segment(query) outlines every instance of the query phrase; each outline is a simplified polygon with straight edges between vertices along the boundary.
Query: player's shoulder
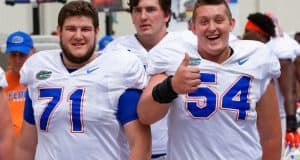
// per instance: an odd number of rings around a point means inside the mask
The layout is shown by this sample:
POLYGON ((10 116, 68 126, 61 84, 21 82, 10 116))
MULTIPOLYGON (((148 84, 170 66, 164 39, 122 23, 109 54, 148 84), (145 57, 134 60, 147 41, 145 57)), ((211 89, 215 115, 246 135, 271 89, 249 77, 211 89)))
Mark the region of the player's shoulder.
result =
POLYGON ((26 63, 28 60, 28 63, 45 63, 45 61, 49 61, 53 60, 54 57, 58 57, 60 55, 61 51, 62 50, 55 49, 57 50, 48 50, 40 51, 36 53, 35 53, 26 60, 26 63))
POLYGON ((265 47, 266 46, 262 43, 257 41, 249 40, 236 40, 231 42, 230 41, 230 45, 235 51, 242 52, 251 52, 258 49, 259 48, 265 47))
POLYGON ((293 39, 287 35, 286 34, 282 37, 280 37, 272 38, 267 44, 272 51, 273 52, 280 58, 289 58, 294 59, 297 55, 299 51, 300 53, 300 45, 293 39))
POLYGON ((139 61, 138 57, 133 53, 127 50, 127 48, 123 47, 117 47, 119 48, 114 48, 109 50, 105 50, 102 54, 103 55, 99 56, 100 59, 104 59, 105 61, 110 62, 110 61, 116 64, 121 65, 122 65, 139 61))
POLYGON ((138 44, 137 40, 134 35, 126 35, 124 36, 116 37, 113 41, 108 44, 104 50, 110 50, 116 48, 127 48, 125 49, 130 50, 130 48, 135 48, 139 45, 138 44))
POLYGON ((171 45, 175 43, 176 44, 185 44, 187 42, 185 37, 190 37, 187 35, 191 35, 185 32, 190 32, 188 31, 170 31, 172 32, 167 32, 167 33, 162 39, 159 44, 166 45, 171 45))
POLYGON ((249 59, 249 58, 254 60, 256 63, 257 64, 261 62, 261 63, 265 63, 266 60, 268 60, 268 57, 272 57, 274 56, 269 48, 263 43, 257 41, 249 40, 235 40, 234 42, 230 42, 230 46, 232 47, 236 60, 245 59, 245 58, 249 59))
POLYGON ((291 49, 289 50, 299 48, 299 46, 296 40, 295 40, 288 35, 284 34, 284 36, 280 37, 276 37, 271 39, 268 44, 273 48, 274 46, 274 49, 286 50, 291 49))
POLYGON ((42 51, 35 53, 26 60, 22 67, 22 71, 25 72, 29 72, 29 70, 31 71, 38 70, 47 66, 57 67, 59 62, 60 62, 61 58, 60 57, 61 50, 44 50, 46 51, 42 51))
POLYGON ((178 32, 169 32, 154 48, 149 51, 151 52, 155 52, 155 53, 164 55, 168 56, 172 56, 175 54, 182 54, 190 52, 190 50, 196 47, 196 45, 195 43, 191 43, 183 38, 182 35, 182 33, 177 31, 178 32))

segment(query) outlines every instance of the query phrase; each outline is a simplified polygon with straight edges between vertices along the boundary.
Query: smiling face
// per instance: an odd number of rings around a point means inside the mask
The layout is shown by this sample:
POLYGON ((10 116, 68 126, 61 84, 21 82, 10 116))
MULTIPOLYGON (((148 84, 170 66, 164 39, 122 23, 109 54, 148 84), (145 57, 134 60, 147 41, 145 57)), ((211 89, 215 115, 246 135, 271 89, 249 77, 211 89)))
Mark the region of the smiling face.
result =
POLYGON ((220 61, 220 58, 226 58, 228 53, 228 47, 229 35, 233 28, 235 23, 234 19, 231 18, 228 10, 224 4, 210 5, 212 4, 204 4, 195 9, 193 19, 191 25, 191 29, 198 39, 198 49, 199 53, 202 57, 212 61, 220 61))
POLYGON ((63 53, 63 58, 64 64, 68 67, 74 68, 75 67, 79 67, 85 64, 90 60, 93 55, 95 49, 96 41, 96 36, 98 33, 99 29, 94 27, 93 23, 91 18, 84 16, 73 16, 66 18, 62 27, 57 26, 57 32, 60 38, 60 43, 63 53))
POLYGON ((144 39, 147 37, 158 37, 160 38, 164 36, 166 32, 166 24, 170 18, 170 14, 163 11, 159 3, 159 0, 139 0, 138 5, 133 7, 132 10, 131 17, 132 15, 132 20, 137 32, 137 36, 142 39, 144 39))

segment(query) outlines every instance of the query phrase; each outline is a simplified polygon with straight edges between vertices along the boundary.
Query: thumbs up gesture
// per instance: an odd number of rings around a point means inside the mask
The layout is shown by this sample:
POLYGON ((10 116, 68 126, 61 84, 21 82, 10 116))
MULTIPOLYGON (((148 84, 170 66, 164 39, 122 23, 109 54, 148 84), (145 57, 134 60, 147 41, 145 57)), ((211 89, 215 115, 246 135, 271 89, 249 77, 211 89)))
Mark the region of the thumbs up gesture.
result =
POLYGON ((190 58, 188 54, 186 52, 185 56, 177 70, 171 81, 171 84, 174 91, 179 94, 183 94, 190 93, 196 90, 200 84, 200 70, 198 66, 189 66, 190 62, 190 58))

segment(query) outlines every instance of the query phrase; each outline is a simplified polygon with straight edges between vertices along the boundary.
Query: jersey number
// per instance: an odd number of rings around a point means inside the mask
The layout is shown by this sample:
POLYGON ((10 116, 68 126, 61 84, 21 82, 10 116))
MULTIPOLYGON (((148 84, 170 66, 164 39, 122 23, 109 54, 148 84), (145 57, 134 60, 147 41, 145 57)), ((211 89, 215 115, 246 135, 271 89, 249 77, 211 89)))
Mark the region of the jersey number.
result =
MULTIPOLYGON (((50 100, 47 105, 42 114, 40 120, 40 130, 47 131, 50 121, 51 118, 53 113, 60 102, 62 98, 62 88, 41 88, 40 91, 40 98, 46 98, 50 99, 50 100)), ((80 88, 81 89, 77 89, 71 93, 67 100, 70 103, 71 107, 70 116, 71 128, 71 132, 83 132, 83 128, 84 128, 83 124, 82 115, 82 104, 84 92, 84 89, 80 88)))
POLYGON ((238 79, 230 88, 225 91, 225 93, 220 96, 216 94, 210 86, 216 85, 216 75, 211 73, 201 73, 201 82, 209 84, 204 87, 200 87, 194 92, 187 95, 187 100, 186 107, 188 111, 193 117, 198 118, 208 118, 214 114, 217 110, 219 104, 220 109, 229 110, 236 112, 237 116, 237 120, 245 120, 246 118, 247 112, 250 108, 250 104, 248 101, 248 94, 251 78, 248 76, 243 76, 238 79))

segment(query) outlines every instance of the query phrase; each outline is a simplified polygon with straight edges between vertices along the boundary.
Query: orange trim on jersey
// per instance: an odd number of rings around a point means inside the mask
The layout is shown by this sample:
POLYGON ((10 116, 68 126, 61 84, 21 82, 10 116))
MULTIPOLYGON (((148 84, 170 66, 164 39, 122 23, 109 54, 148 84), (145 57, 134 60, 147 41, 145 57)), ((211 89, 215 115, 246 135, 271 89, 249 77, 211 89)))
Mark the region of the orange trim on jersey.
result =
POLYGON ((269 34, 264 31, 257 25, 251 21, 248 20, 245 27, 247 31, 248 30, 251 31, 255 31, 259 33, 264 35, 265 36, 271 36, 269 34))

